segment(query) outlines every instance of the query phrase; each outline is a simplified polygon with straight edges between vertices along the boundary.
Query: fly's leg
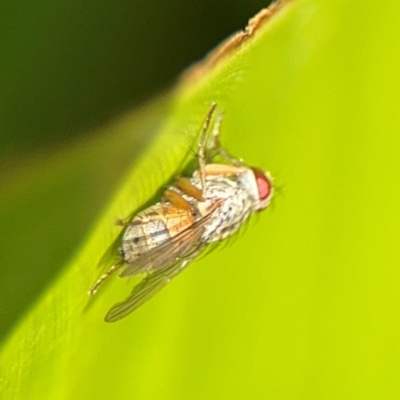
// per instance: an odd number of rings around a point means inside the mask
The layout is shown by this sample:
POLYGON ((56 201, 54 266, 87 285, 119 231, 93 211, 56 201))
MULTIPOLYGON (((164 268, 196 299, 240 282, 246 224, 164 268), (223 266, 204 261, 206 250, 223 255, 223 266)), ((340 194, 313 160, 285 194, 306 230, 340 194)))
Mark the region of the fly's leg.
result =
POLYGON ((118 226, 127 227, 131 225, 131 221, 125 221, 121 219, 117 219, 115 223, 118 226))
POLYGON ((235 166, 243 166, 242 160, 237 158, 233 156, 222 147, 220 140, 220 136, 221 126, 224 115, 222 112, 218 116, 214 125, 212 136, 208 145, 208 149, 214 150, 223 158, 230 163, 235 166))
POLYGON ((203 201, 204 199, 202 194, 202 190, 201 190, 192 184, 188 178, 183 177, 179 177, 176 182, 175 184, 177 188, 178 188, 185 194, 192 197, 193 198, 198 201, 203 201))
POLYGON ((89 295, 94 295, 105 280, 109 277, 115 272, 123 266, 125 260, 121 260, 116 264, 109 268, 110 269, 98 278, 100 279, 97 280, 89 291, 89 295))
POLYGON ((180 194, 174 190, 170 189, 168 189, 164 192, 163 197, 177 208, 183 211, 188 212, 193 215, 197 214, 195 210, 192 206, 188 201, 183 198, 181 194, 180 194))
POLYGON ((198 157, 199 167, 200 181, 201 183, 202 197, 205 198, 205 179, 206 175, 205 171, 206 163, 205 154, 205 150, 207 142, 207 135, 213 114, 217 105, 217 104, 213 102, 208 112, 205 120, 203 126, 199 146, 198 157))
POLYGON ((247 171, 248 171, 249 168, 244 166, 238 165, 240 166, 225 164, 208 164, 205 166, 205 170, 206 176, 227 176, 225 177, 233 176, 237 176, 247 171))
MULTIPOLYGON (((221 125, 224 116, 223 113, 219 114, 214 124, 211 138, 208 137, 208 132, 213 114, 217 105, 217 104, 213 102, 207 114, 203 127, 199 144, 198 158, 199 166, 198 172, 202 188, 202 199, 198 198, 181 186, 178 186, 182 191, 200 201, 205 198, 205 184, 206 176, 237 176, 247 170, 242 161, 232 155, 222 147, 220 140, 221 125), (215 150, 215 152, 231 164, 224 164, 206 164, 205 150, 215 150)), ((189 181, 188 185, 193 186, 189 181)))

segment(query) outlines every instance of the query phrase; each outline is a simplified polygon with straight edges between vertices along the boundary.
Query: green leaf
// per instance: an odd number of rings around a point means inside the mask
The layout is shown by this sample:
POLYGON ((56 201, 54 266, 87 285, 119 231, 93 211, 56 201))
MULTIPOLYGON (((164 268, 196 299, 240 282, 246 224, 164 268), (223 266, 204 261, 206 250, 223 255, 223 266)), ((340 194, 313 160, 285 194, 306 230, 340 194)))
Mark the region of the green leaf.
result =
MULTIPOLYGON (((8 399, 222 399, 254 399, 397 398, 399 394, 399 244, 399 105, 400 69, 398 16, 400 5, 392 0, 383 5, 367 2, 301 0, 288 4, 237 49, 197 81, 180 85, 165 101, 163 111, 153 110, 156 118, 164 116, 162 125, 134 158, 131 169, 121 181, 94 227, 57 278, 52 281, 3 344, 0 365, 1 398, 8 399), (179 170, 187 154, 194 149, 194 142, 209 106, 214 100, 225 113, 222 140, 227 148, 250 164, 262 167, 272 172, 279 189, 272 206, 233 244, 198 261, 158 295, 126 319, 112 325, 102 322, 106 311, 129 292, 133 283, 114 278, 89 302, 87 290, 99 274, 98 263, 109 246, 116 246, 120 229, 113 224, 116 218, 124 218, 152 199, 179 170)), ((103 148, 110 148, 129 132, 136 133, 134 121, 125 120, 104 139, 103 148)), ((75 166, 77 175, 86 169, 77 153, 67 164, 75 166)), ((99 156, 87 148, 81 153, 93 160, 99 156)), ((19 292, 10 293, 7 303, 13 303, 19 292)), ((113 160, 107 160, 107 169, 112 169, 113 160)), ((68 197, 73 203, 75 194, 72 190, 68 197)))

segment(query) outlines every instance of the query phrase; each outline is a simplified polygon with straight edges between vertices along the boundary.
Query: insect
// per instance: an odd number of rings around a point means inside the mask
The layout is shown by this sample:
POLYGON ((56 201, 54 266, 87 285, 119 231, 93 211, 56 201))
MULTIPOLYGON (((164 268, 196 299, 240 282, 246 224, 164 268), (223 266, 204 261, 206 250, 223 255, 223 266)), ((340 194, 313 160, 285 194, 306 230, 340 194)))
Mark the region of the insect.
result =
POLYGON ((218 242, 235 233, 252 213, 265 209, 270 203, 273 193, 272 179, 268 173, 256 168, 247 166, 240 160, 234 157, 220 146, 220 130, 223 114, 217 116, 211 136, 209 130, 216 106, 214 102, 208 111, 202 128, 198 153, 198 168, 191 177, 178 177, 173 185, 166 190, 161 201, 137 214, 128 222, 120 222, 125 228, 119 253, 122 259, 98 279, 88 293, 94 295, 99 287, 110 275, 122 269, 119 276, 124 278, 142 274, 147 274, 133 289, 130 295, 124 300, 114 305, 106 315, 105 321, 114 322, 128 315, 159 291, 175 277, 211 243, 218 242), (225 163, 208 163, 206 157, 208 151, 212 151, 223 159, 225 163))

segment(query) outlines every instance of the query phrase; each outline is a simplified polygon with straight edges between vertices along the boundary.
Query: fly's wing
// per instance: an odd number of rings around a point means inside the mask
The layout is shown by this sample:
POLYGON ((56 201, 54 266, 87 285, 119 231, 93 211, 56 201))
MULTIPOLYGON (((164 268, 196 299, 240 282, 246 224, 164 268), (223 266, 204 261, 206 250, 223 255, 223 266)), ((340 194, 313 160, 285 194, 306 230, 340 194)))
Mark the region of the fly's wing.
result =
POLYGON ((115 322, 123 318, 136 309, 148 300, 165 286, 176 276, 204 249, 205 245, 204 243, 199 243, 198 245, 182 258, 178 260, 173 264, 159 269, 151 273, 133 288, 132 294, 122 302, 116 304, 110 309, 105 318, 105 322, 115 322))
POLYGON ((201 239, 204 229, 204 224, 208 222, 213 212, 211 212, 192 225, 169 240, 145 253, 131 264, 121 273, 120 277, 125 277, 133 275, 141 271, 151 271, 145 278, 134 287, 130 296, 123 301, 114 305, 109 311, 105 317, 105 321, 110 322, 114 322, 128 315, 157 293, 185 268, 188 264, 202 252, 206 245, 201 239))
POLYGON ((122 277, 127 277, 135 275, 140 272, 153 271, 166 268, 176 263, 178 258, 183 258, 185 254, 189 252, 191 248, 195 247, 199 241, 204 230, 204 224, 210 219, 211 213, 210 213, 194 223, 194 224, 165 242, 144 253, 132 263, 128 265, 125 269, 119 276, 122 277))

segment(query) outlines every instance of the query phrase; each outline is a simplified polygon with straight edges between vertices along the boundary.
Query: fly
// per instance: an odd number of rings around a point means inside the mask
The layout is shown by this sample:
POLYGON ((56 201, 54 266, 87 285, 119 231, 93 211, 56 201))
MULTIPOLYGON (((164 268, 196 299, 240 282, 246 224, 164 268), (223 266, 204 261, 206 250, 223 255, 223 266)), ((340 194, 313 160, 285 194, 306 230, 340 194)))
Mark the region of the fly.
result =
POLYGON ((120 222, 125 228, 121 246, 119 250, 121 260, 100 277, 89 291, 90 296, 95 294, 101 284, 113 273, 122 269, 119 276, 124 278, 142 274, 147 275, 133 289, 130 295, 124 300, 114 305, 107 313, 105 321, 114 322, 128 315, 159 291, 175 277, 211 243, 218 242, 235 233, 253 213, 265 209, 270 203, 273 193, 272 180, 269 173, 257 168, 247 166, 240 160, 230 155, 220 144, 220 128, 223 115, 218 115, 210 139, 209 129, 216 106, 214 102, 208 112, 202 129, 198 153, 198 168, 191 177, 180 177, 176 179, 175 184, 166 190, 161 201, 137 214, 128 222, 120 222), (205 152, 213 149, 226 163, 207 163, 205 152))

